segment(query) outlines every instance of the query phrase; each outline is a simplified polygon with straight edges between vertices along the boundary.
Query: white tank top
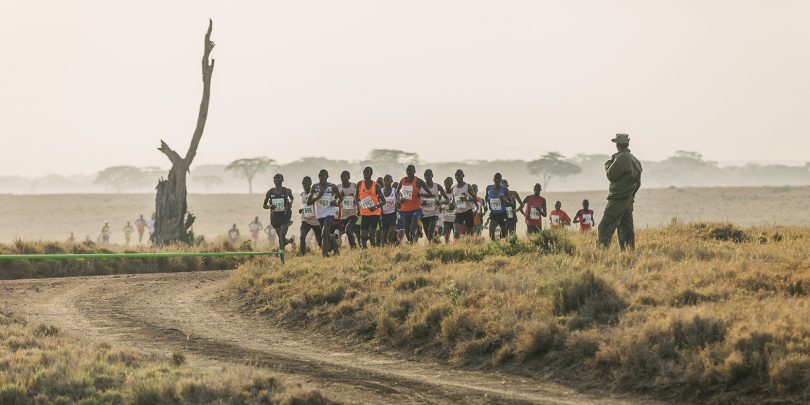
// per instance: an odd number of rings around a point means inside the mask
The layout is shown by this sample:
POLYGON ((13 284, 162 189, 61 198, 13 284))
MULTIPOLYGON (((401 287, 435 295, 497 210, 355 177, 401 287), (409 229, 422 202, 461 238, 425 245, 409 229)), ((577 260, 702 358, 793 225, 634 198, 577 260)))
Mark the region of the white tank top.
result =
POLYGON ((301 221, 313 225, 319 225, 316 215, 315 210, 315 205, 307 205, 306 203, 310 193, 303 192, 301 193, 302 205, 301 221))
POLYGON ((433 194, 433 197, 428 198, 423 196, 422 201, 422 207, 423 217, 431 217, 439 215, 439 209, 438 198, 439 194, 438 189, 438 184, 434 183, 432 187, 424 187, 433 194))
POLYGON ((342 201, 340 209, 340 218, 345 219, 349 217, 358 215, 358 208, 356 205, 355 196, 357 192, 356 183, 350 183, 349 187, 343 187, 341 183, 338 187, 345 197, 342 201))
POLYGON ((455 186, 453 190, 453 194, 454 200, 456 206, 455 213, 461 213, 472 210, 473 206, 473 202, 469 200, 471 197, 469 191, 469 183, 465 183, 462 187, 455 186), (467 196, 467 201, 462 202, 460 199, 461 196, 467 196))
MULTIPOLYGON (((385 195, 386 204, 383 206, 382 211, 383 214, 390 214, 396 212, 396 189, 392 187, 390 195, 385 195)), ((382 189, 383 193, 385 193, 384 188, 382 189)))
MULTIPOLYGON (((335 200, 335 196, 333 194, 333 187, 332 183, 327 183, 326 187, 326 191, 316 202, 316 215, 319 220, 328 216, 336 216, 337 207, 331 206, 331 202, 335 200)), ((312 185, 312 189, 316 195, 320 192, 320 183, 312 185)))

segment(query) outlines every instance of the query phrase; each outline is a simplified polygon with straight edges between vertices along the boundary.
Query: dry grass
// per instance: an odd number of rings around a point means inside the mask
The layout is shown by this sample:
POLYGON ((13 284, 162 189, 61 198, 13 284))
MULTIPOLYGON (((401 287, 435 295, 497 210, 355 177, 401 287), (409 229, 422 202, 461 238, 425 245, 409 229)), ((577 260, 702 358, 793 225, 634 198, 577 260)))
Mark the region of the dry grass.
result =
MULTIPOLYGON (((247 261, 248 257, 180 257, 158 258, 96 259, 22 260, 6 261, 0 260, 0 279, 38 278, 122 274, 216 270, 231 269, 247 261)), ((28 242, 18 240, 11 244, 0 244, 0 254, 49 254, 78 253, 120 253, 137 251, 114 246, 100 247, 92 243, 28 242)), ((139 247, 138 252, 207 252, 252 251, 251 243, 244 243, 236 247, 228 242, 204 243, 193 246, 180 245, 158 248, 139 247)))
MULTIPOLYGON (((777 224, 790 225, 810 225, 810 211, 806 208, 810 197, 810 187, 754 187, 748 188, 707 188, 641 189, 635 207, 636 223, 639 228, 656 227, 668 223, 673 216, 686 221, 731 221, 746 227, 777 224)), ((154 210, 154 194, 84 194, 62 195, 0 195, 0 207, 4 208, 0 220, 0 242, 12 242, 17 239, 32 240, 66 240, 72 231, 80 241, 89 235, 95 241, 104 222, 109 220, 112 228, 112 242, 121 244, 125 241, 121 230, 127 221, 133 221, 142 213, 148 218, 154 210)), ((198 216, 194 226, 195 233, 211 241, 224 236, 233 223, 237 223, 243 237, 249 237, 248 223, 257 215, 265 226, 269 221, 268 211, 261 209, 263 193, 254 195, 238 194, 189 194, 189 209, 198 216)), ((556 193, 544 193, 551 207, 556 200, 562 201, 564 210, 573 216, 583 199, 589 199, 599 220, 605 204, 606 190, 556 193)), ((296 199, 295 213, 299 205, 300 179, 288 179, 288 186, 293 188, 296 199)), ((482 186, 492 179, 477 179, 469 178, 469 182, 482 186)), ((298 215, 294 216, 293 234, 298 234, 298 215)), ((521 220, 520 233, 526 228, 521 220)))
POLYGON ((314 255, 289 259, 285 267, 272 260, 258 260, 243 265, 232 277, 233 292, 245 301, 246 307, 294 328, 313 328, 346 338, 364 340, 401 350, 445 360, 460 367, 491 368, 522 374, 551 375, 577 386, 643 392, 668 400, 711 402, 808 402, 810 393, 810 228, 765 228, 743 229, 718 224, 674 225, 640 232, 636 253, 597 249, 593 235, 545 233, 540 239, 491 245, 478 241, 432 247, 406 247, 345 252, 341 257, 324 259, 314 255), (556 246, 571 244, 571 249, 545 250, 548 239, 556 246))
POLYGON ((118 349, 102 343, 96 343, 61 334, 56 328, 43 325, 31 325, 9 314, 0 313, 0 404, 108 404, 218 403, 319 404, 330 403, 317 392, 306 390, 299 386, 283 383, 272 377, 242 369, 203 372, 186 365, 184 356, 179 353, 168 356, 118 349))

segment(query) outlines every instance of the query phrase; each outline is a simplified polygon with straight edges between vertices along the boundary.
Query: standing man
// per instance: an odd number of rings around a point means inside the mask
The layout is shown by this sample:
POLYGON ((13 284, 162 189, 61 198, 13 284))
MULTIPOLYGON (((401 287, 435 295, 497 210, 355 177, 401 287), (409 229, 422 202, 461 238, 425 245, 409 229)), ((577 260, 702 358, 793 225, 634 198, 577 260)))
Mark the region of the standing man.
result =
POLYGON ((137 229, 139 237, 139 244, 142 243, 142 239, 146 228, 148 224, 146 220, 144 218, 142 214, 141 214, 139 218, 135 221, 135 225, 137 229))
POLYGON ((310 231, 313 233, 319 246, 323 245, 322 244, 321 226, 316 216, 314 204, 308 204, 308 197, 311 191, 312 181, 309 176, 305 176, 302 180, 303 191, 302 191, 301 195, 303 206, 299 211, 301 215, 300 236, 300 251, 301 255, 306 254, 306 240, 310 231))
MULTIPOLYGON (((283 186, 284 179, 282 174, 278 173, 274 176, 274 183, 275 187, 267 191, 263 204, 263 209, 271 209, 271 225, 278 235, 279 249, 283 251, 287 243, 294 244, 295 242, 294 237, 287 239, 287 232, 289 227, 292 223, 291 219, 293 198, 292 192, 290 189, 283 186)), ((283 262, 283 254, 281 257, 283 262)))
POLYGON ((586 198, 582 203, 583 208, 576 212, 573 223, 580 223, 580 232, 584 233, 588 232, 592 230, 595 219, 593 210, 589 210, 589 202, 586 198))
POLYGON ((108 221, 105 221, 101 231, 101 242, 105 244, 109 244, 111 231, 108 221))
POLYGON ((635 248, 635 240, 633 220, 633 208, 635 196, 641 185, 642 166, 638 159, 633 156, 629 149, 630 140, 628 134, 618 134, 612 140, 616 145, 618 151, 610 160, 605 163, 606 176, 610 182, 608 202, 598 228, 598 238, 602 246, 606 247, 610 245, 614 231, 618 230, 619 245, 622 250, 635 248))

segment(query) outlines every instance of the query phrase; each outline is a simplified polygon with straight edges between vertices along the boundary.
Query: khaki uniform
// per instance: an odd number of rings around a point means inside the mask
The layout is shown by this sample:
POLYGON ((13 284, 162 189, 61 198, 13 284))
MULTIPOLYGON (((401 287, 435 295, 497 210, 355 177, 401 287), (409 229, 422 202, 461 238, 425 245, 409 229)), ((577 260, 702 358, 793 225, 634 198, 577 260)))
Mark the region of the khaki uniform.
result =
POLYGON ((620 247, 634 249, 635 245, 635 240, 633 220, 633 210, 634 198, 640 187, 642 168, 641 163, 632 154, 629 150, 624 150, 615 154, 605 166, 607 177, 610 183, 608 202, 598 228, 598 237, 601 244, 606 247, 610 245, 614 232, 618 231, 618 236, 620 247))

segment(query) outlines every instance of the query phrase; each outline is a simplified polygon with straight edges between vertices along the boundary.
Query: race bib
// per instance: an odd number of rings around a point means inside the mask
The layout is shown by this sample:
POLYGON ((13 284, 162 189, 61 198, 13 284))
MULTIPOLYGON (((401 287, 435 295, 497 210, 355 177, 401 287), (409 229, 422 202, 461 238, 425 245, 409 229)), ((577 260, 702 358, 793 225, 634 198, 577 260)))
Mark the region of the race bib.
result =
POLYGON ((460 196, 455 196, 454 199, 456 207, 456 209, 462 209, 466 208, 466 203, 463 199, 463 196, 458 195, 460 196))
POLYGON ((422 201, 422 205, 425 210, 430 211, 435 211, 436 209, 436 203, 435 199, 430 198, 432 199, 423 199, 422 201))
POLYGON ((490 206, 491 210, 496 211, 500 211, 502 208, 502 202, 500 198, 490 198, 490 206))
POLYGON ((511 219, 512 218, 514 217, 513 211, 512 207, 506 207, 506 209, 507 217, 511 219))
POLYGON ((342 206, 344 210, 350 210, 354 209, 355 205, 354 206, 355 201, 353 196, 349 196, 352 198, 349 198, 342 200, 342 206))
POLYGON ((401 192, 404 199, 411 200, 413 197, 413 186, 404 186, 401 188, 401 192))
POLYGON ((530 219, 535 220, 541 219, 540 218, 540 210, 535 207, 531 207, 530 212, 530 216, 529 214, 530 219))
POLYGON ((310 206, 304 206, 303 209, 302 214, 304 218, 312 218, 314 215, 314 206, 308 205, 310 206))
POLYGON ((584 214, 582 217, 582 221, 583 223, 588 225, 592 225, 592 215, 590 214, 584 214))
POLYGON ((371 210, 376 205, 373 200, 370 196, 366 196, 366 197, 362 199, 360 203, 363 208, 371 210))
POLYGON ((331 195, 327 196, 328 195, 323 195, 318 201, 318 206, 324 208, 326 208, 330 206, 331 202, 331 195))
POLYGON ((393 198, 386 198, 386 202, 385 206, 386 210, 391 211, 395 210, 395 208, 396 200, 393 198))
POLYGON ((285 199, 283 198, 273 198, 272 200, 271 198, 271 203, 274 208, 274 210, 278 211, 282 211, 285 210, 285 199))
POLYGON ((559 226, 560 224, 560 216, 558 215, 551 215, 550 220, 551 220, 551 224, 555 226, 559 226))

